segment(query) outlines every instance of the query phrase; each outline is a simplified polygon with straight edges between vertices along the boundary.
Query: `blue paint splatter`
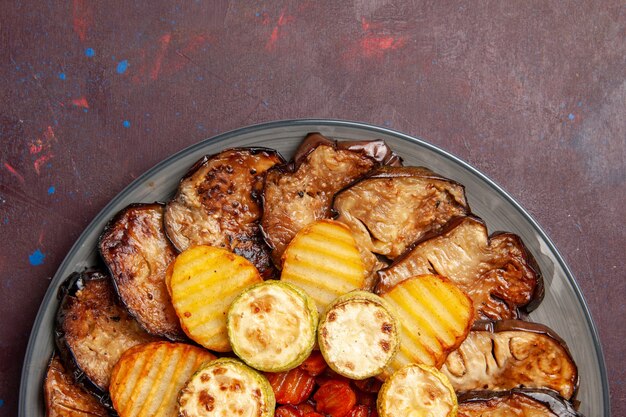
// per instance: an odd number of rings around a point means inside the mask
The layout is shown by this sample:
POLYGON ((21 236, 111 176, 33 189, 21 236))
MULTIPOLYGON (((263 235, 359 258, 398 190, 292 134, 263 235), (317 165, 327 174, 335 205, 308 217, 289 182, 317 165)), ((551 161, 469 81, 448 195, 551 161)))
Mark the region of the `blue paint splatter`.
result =
POLYGON ((0 399, 0 407, 3 407, 4 405, 4 400, 2 399, 0 399))
POLYGON ((50 186, 47 191, 48 195, 51 195, 55 193, 55 188, 54 186, 50 186))
POLYGON ((8 224, 9 223, 9 219, 10 218, 6 217, 3 219, 3 223, 5 224, 8 224))
POLYGON ((88 57, 94 57, 95 55, 95 50, 92 48, 86 48, 85 51, 85 55, 88 57))
POLYGON ((44 261, 45 255, 38 248, 36 251, 29 255, 29 261, 31 265, 36 266, 42 265, 44 261))
POLYGON ((579 101, 577 104, 578 107, 581 107, 582 105, 582 101, 579 101))
POLYGON ((66 80, 66 74, 64 73, 59 73, 59 78, 62 80, 66 80))
POLYGON ((88 112, 88 108, 83 108, 83 112, 86 113, 88 112))
POLYGON ((575 115, 572 113, 571 112, 568 116, 568 118, 571 122, 572 121, 575 119, 575 115))
POLYGON ((124 120, 122 124, 125 128, 129 128, 131 125, 130 121, 128 120, 124 120))
POLYGON ((265 99, 263 100, 262 101, 262 105, 266 108, 270 107, 269 106, 269 102, 265 99))
POLYGON ((260 12, 256 12, 255 15, 256 17, 260 17, 261 13, 260 12))
POLYGON ((129 63, 128 65, 128 60, 123 60, 119 62, 118 61, 117 67, 116 69, 117 73, 122 74, 128 69, 129 63))

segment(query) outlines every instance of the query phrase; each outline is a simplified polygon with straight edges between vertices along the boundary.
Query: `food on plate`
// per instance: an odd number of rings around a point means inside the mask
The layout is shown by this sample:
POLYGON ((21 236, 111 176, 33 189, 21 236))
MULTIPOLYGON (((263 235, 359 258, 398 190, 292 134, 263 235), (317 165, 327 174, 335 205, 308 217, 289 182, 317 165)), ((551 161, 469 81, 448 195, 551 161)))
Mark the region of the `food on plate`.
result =
POLYGON ((301 288, 309 294, 315 302, 320 313, 336 298, 352 290, 360 289, 364 286, 366 273, 355 241, 347 226, 336 221, 330 220, 318 220, 306 226, 292 239, 283 256, 283 268, 280 279, 285 282, 293 284, 301 288))
POLYGON ((263 281, 257 269, 250 261, 223 248, 200 245, 191 247, 178 255, 173 264, 167 279, 173 306, 185 332, 192 340, 209 349, 219 352, 231 351, 227 329, 227 313, 231 303, 243 289, 253 284, 263 281))
POLYGON ((518 236, 511 233, 498 233, 488 236, 487 227, 481 219, 473 216, 467 216, 451 220, 445 227, 440 234, 426 239, 418 243, 387 268, 378 272, 380 280, 376 291, 383 292, 405 279, 418 274, 439 274, 447 277, 469 295, 473 301, 477 319, 484 318, 496 320, 514 318, 535 308, 543 297, 543 281, 535 261, 518 236))
POLYGON ((127 349, 139 344, 159 339, 147 333, 118 301, 110 277, 98 271, 71 274, 59 289, 60 305, 57 313, 55 334, 57 347, 66 368, 73 373, 77 381, 98 394, 102 394, 108 389, 112 370, 116 362, 127 349))
POLYGON ((359 380, 378 375, 392 359, 397 350, 399 342, 397 320, 386 302, 381 298, 369 292, 363 291, 354 291, 336 299, 327 308, 320 321, 318 332, 318 344, 321 352, 327 364, 336 372, 341 375, 352 379, 359 380))
POLYGON ((290 163, 276 166, 267 172, 263 194, 262 230, 266 241, 272 250, 272 258, 276 266, 281 268, 281 257, 286 247, 299 230, 317 220, 331 217, 331 207, 333 195, 338 191, 376 166, 383 164, 399 164, 402 160, 394 154, 382 140, 366 142, 338 142, 327 138, 318 133, 311 133, 303 140, 290 163))
POLYGON ((274 393, 266 378, 258 372, 239 361, 231 358, 221 358, 204 365, 191 377, 180 392, 179 399, 178 416, 184 417, 217 416, 270 417, 274 415, 275 402, 274 393))
POLYGON ((452 218, 469 214, 469 207, 466 200, 464 188, 461 184, 441 176, 424 167, 405 167, 381 166, 365 177, 355 182, 334 196, 333 209, 338 215, 337 219, 349 226, 364 254, 364 261, 372 273, 380 267, 375 254, 394 259, 401 255, 412 244, 427 234, 437 232, 452 218))
POLYGON ((183 340, 185 336, 170 300, 165 283, 165 275, 166 269, 176 256, 176 252, 166 236, 163 227, 163 204, 132 204, 121 211, 108 223, 100 237, 98 246, 101 256, 110 272, 121 300, 135 318, 149 333, 165 337, 171 340, 183 340))
POLYGON ((540 324, 517 320, 509 320, 498 322, 477 322, 474 327, 460 347, 449 355, 441 370, 446 374, 457 391, 467 391, 481 389, 496 391, 508 390, 519 387, 536 388, 548 388, 557 392, 566 399, 571 399, 575 395, 578 385, 578 374, 576 365, 565 343, 548 327, 540 324))
POLYGON ((399 283, 381 296, 390 305, 397 316, 400 323, 400 343, 399 350, 385 370, 385 375, 389 375, 407 364, 415 363, 438 367, 442 365, 446 359, 447 355, 461 344, 470 330, 473 319, 473 309, 471 299, 454 284, 444 277, 433 275, 421 275, 410 278, 399 283))
POLYGON ((214 155, 204 157, 194 165, 181 181, 174 198, 167 203, 165 214, 165 226, 168 236, 179 252, 195 245, 206 245, 226 248, 251 261, 259 270, 264 278, 273 277, 274 271, 269 256, 269 249, 264 242, 259 232, 259 222, 262 211, 259 196, 262 189, 266 171, 276 164, 282 163, 283 159, 275 150, 264 148, 237 148, 226 150, 214 155))
POLYGON ((457 400, 456 395, 446 376, 433 367, 416 364, 412 364, 401 368, 392 374, 385 382, 379 391, 377 403, 377 409, 379 417, 399 417, 418 416, 441 417, 455 417, 457 413, 457 400))
POLYGON ((304 361, 311 353, 315 344, 318 321, 318 312, 314 301, 302 289, 282 281, 269 280, 246 288, 232 303, 228 311, 227 322, 228 336, 233 352, 246 363, 257 370, 272 372, 279 372, 294 368, 304 361))
POLYGON ((521 416, 544 417, 583 417, 570 403, 551 390, 525 389, 515 389, 508 391, 473 391, 462 394, 458 398, 459 406, 458 417, 498 417, 521 416))
POLYGON ((56 353, 49 362, 44 383, 44 394, 47 417, 70 417, 80 415, 98 417, 108 417, 109 413, 107 409, 95 396, 88 392, 74 380, 74 376, 64 368, 56 353))
POLYGON ((275 395, 276 402, 280 404, 298 404, 302 403, 309 398, 315 386, 315 377, 311 373, 307 371, 303 365, 301 365, 290 370, 276 373, 264 373, 269 382, 275 395))

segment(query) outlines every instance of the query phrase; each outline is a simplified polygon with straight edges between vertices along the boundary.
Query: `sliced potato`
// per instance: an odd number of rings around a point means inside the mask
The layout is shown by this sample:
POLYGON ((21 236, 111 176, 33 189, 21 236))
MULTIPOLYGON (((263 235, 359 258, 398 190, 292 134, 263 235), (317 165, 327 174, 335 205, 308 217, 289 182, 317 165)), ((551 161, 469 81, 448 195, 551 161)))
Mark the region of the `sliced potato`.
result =
POLYGON ((412 364, 404 367, 395 372, 382 386, 377 399, 377 410, 380 417, 407 417, 418 416, 441 417, 456 417, 458 408, 456 395, 446 376, 433 367, 416 364, 412 364))
POLYGON ((400 347, 397 354, 385 371, 385 375, 389 375, 403 366, 412 363, 423 364, 439 368, 444 362, 448 354, 461 344, 469 332, 473 319, 473 307, 471 299, 450 281, 444 277, 433 275, 422 275, 411 278, 398 284, 382 296, 393 308, 401 324, 400 337, 400 347))
POLYGON ((377 295, 364 291, 353 291, 335 300, 327 309, 321 319, 318 329, 318 343, 321 352, 327 364, 337 373, 352 379, 361 380, 379 374, 391 360, 396 353, 399 343, 397 321, 390 308, 384 300, 377 295))
POLYGON ((227 324, 229 341, 235 354, 253 368, 268 372, 280 372, 294 368, 304 361, 313 350, 318 322, 318 312, 314 301, 303 291, 292 285, 285 282, 270 280, 247 288, 233 301, 228 312, 227 324))
POLYGON ((157 417, 161 416, 168 417, 175 415, 178 395, 185 383, 197 370, 204 363, 215 359, 214 355, 202 348, 182 343, 160 342, 155 342, 136 346, 125 352, 115 366, 111 377, 110 392, 112 403, 120 417, 136 417, 146 416, 157 417))
POLYGON ((362 288, 365 282, 366 271, 363 265, 358 247, 348 227, 336 221, 324 219, 314 222, 300 230, 289 244, 283 255, 283 269, 281 275, 281 281, 289 282, 303 289, 314 299, 320 313, 336 298, 350 291, 362 288))
POLYGON ((225 352, 231 350, 227 332, 227 312, 231 303, 240 292, 248 286, 263 281, 255 266, 244 258, 225 249, 201 245, 190 248, 182 252, 175 260, 170 275, 166 280, 171 293, 172 302, 185 332, 192 340, 209 349, 220 352, 225 352))
POLYGON ((178 415, 186 417, 215 416, 271 417, 274 415, 275 397, 272 388, 264 376, 235 359, 229 358, 221 358, 207 364, 191 377, 180 393, 178 415))

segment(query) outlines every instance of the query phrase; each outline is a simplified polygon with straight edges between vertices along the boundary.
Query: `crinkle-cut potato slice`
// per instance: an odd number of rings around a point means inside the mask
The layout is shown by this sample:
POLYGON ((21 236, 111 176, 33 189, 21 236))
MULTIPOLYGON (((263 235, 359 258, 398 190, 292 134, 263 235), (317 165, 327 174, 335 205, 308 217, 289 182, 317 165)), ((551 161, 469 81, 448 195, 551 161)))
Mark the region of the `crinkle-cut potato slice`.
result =
POLYGON ((189 378, 205 363, 215 359, 214 355, 202 348, 182 343, 160 342, 154 342, 136 346, 125 352, 115 366, 111 377, 110 394, 113 405, 120 417, 167 417, 174 416, 176 411, 179 392, 189 378))
POLYGON ((471 299, 449 280, 445 277, 433 275, 422 275, 410 278, 396 285, 381 297, 393 307, 400 324, 400 344, 399 351, 384 372, 383 378, 404 366, 413 363, 423 364, 439 368, 444 362, 448 354, 459 346, 469 333, 473 319, 473 307, 471 299))
POLYGON ((184 250, 175 260, 168 280, 173 304, 184 331, 192 340, 209 349, 220 352, 226 352, 231 350, 227 332, 227 314, 229 306, 238 294, 246 287, 263 281, 256 267, 248 260, 225 249, 201 245, 184 250))
POLYGON ((446 376, 433 367, 416 364, 411 364, 400 369, 390 376, 382 386, 377 399, 377 410, 380 417, 411 417, 415 416, 442 417, 456 417, 458 408, 456 395, 446 376))
POLYGON ((244 417, 270 417, 274 416, 275 400, 275 395, 269 382, 262 374, 235 359, 229 358, 221 358, 206 364, 191 377, 180 393, 179 399, 178 416, 183 417, 239 416, 244 417))
POLYGON ((363 288, 366 272, 361 259, 360 253, 353 236, 347 226, 336 221, 326 219, 314 222, 300 230, 289 244, 283 255, 283 269, 281 275, 281 280, 295 285, 303 289, 312 297, 316 304, 320 315, 334 299, 350 291, 363 288))
POLYGON ((255 369, 268 372, 281 372, 294 368, 304 361, 311 353, 315 344, 318 314, 315 302, 302 290, 286 282, 270 280, 252 286, 243 291, 232 303, 228 312, 227 325, 229 339, 234 353, 247 364, 255 369))

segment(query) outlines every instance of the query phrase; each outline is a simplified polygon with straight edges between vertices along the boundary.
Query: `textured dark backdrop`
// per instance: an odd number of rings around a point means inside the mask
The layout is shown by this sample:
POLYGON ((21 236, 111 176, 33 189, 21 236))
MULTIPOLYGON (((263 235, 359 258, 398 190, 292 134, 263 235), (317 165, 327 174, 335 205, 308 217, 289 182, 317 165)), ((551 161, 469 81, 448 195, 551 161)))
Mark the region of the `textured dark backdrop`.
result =
POLYGON ((280 1, 269 4, 238 1, 186 1, 177 6, 168 1, 29 1, 2 1, 0 19, 0 415, 16 416, 20 371, 29 333, 49 280, 76 238, 99 210, 129 182, 163 158, 195 142, 230 129, 269 120, 310 117, 350 119, 381 125, 422 137, 468 161, 504 187, 538 220, 562 253, 581 286, 599 330, 608 367, 614 416, 625 415, 626 314, 624 269, 626 202, 626 6, 620 1, 522 2, 479 2, 363 0, 345 1, 280 1))

